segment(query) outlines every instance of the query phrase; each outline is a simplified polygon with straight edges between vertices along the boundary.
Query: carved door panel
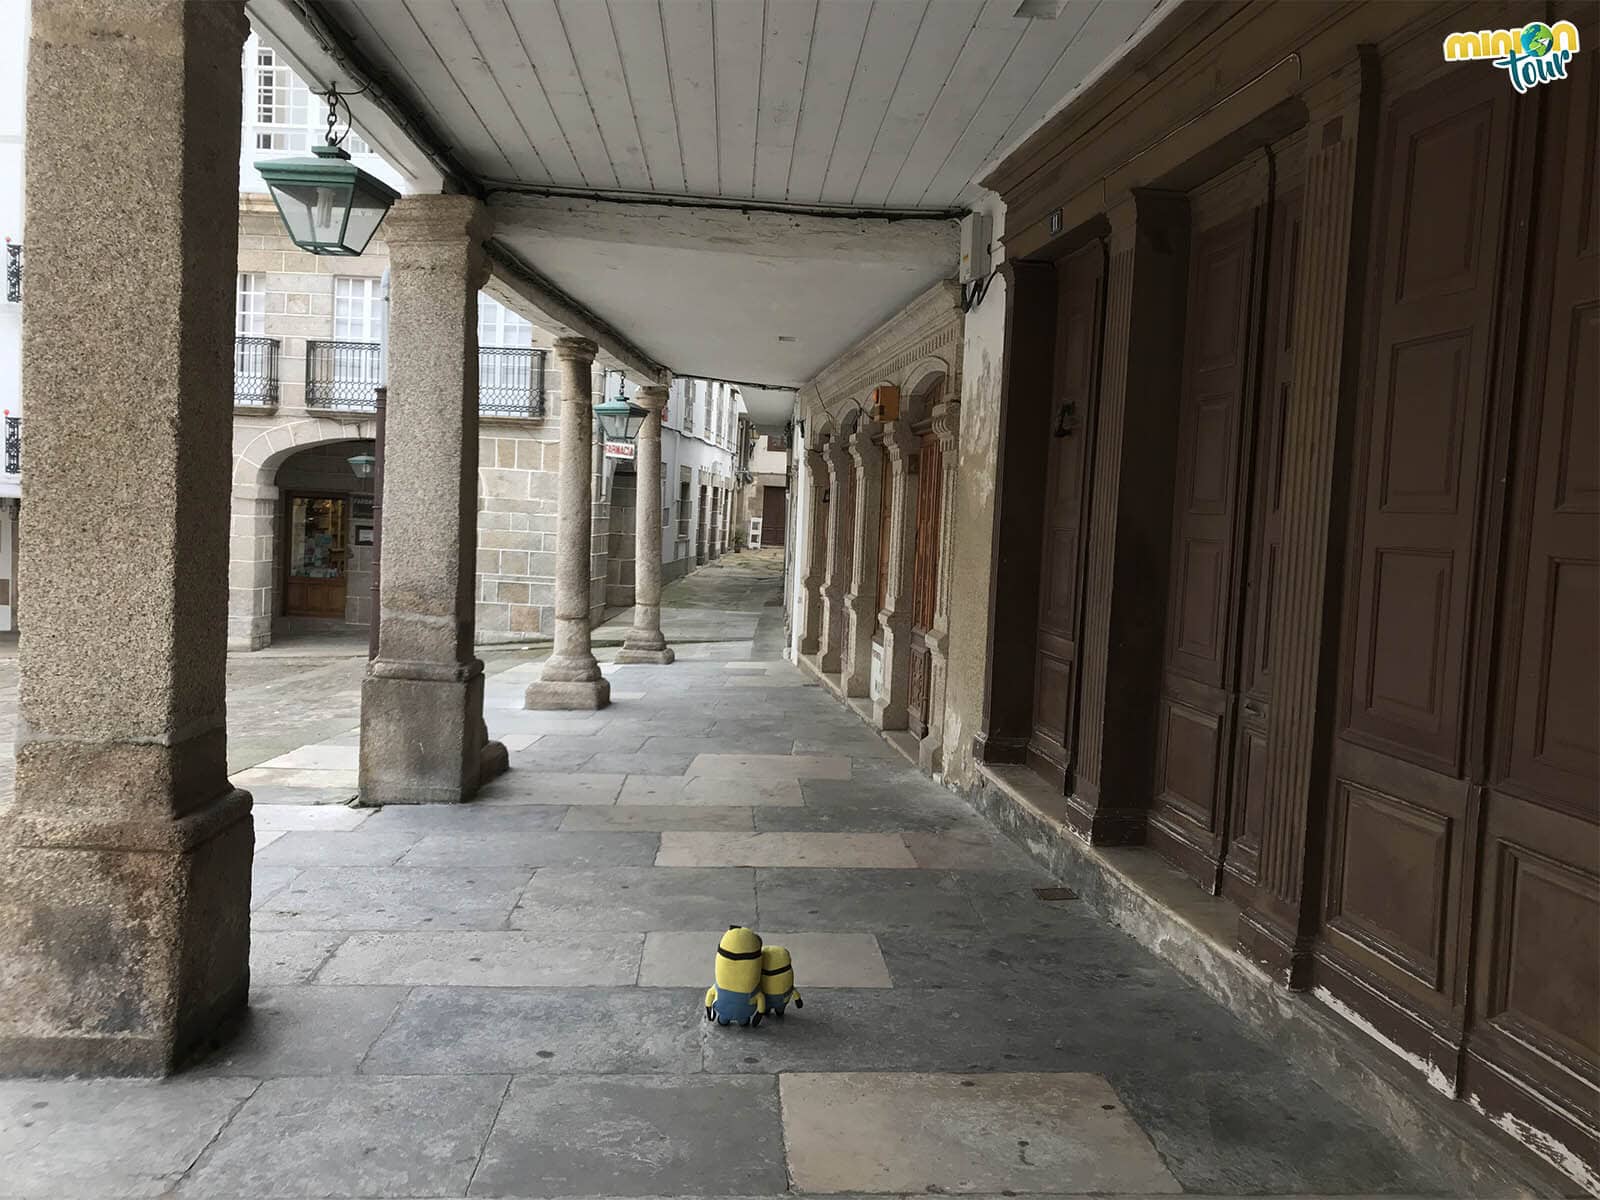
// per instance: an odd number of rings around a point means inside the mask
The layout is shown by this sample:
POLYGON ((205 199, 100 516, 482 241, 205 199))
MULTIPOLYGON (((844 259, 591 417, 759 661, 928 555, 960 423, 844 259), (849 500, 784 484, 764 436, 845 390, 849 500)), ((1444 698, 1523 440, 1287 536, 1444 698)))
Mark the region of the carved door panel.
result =
POLYGON ((1049 445, 1044 507, 1032 730, 1028 756, 1035 769, 1063 791, 1071 791, 1079 657, 1078 639, 1081 605, 1084 513, 1091 448, 1092 406, 1096 388, 1101 329, 1101 294, 1104 254, 1097 242, 1066 258, 1058 268, 1058 327, 1056 337, 1055 393, 1049 428, 1037 431, 1049 445))
POLYGON ((1600 196, 1596 180, 1600 71, 1580 55, 1573 58, 1568 82, 1542 90, 1551 116, 1539 180, 1527 338, 1519 387, 1520 410, 1511 469, 1512 503, 1496 700, 1490 733, 1482 863, 1477 892, 1477 946, 1464 1089, 1542 1128, 1558 1128, 1567 1147, 1594 1146, 1592 1130, 1600 1126, 1600 1027, 1595 1018, 1595 986, 1600 977, 1600 668, 1600 260, 1600 196))
POLYGON ((1240 696, 1229 789, 1222 885, 1226 891, 1231 880, 1253 885, 1257 878, 1266 778, 1267 733, 1272 695, 1274 629, 1272 623, 1274 600, 1281 575, 1282 505, 1286 421, 1294 371, 1295 322, 1294 309, 1301 239, 1303 191, 1297 186, 1276 199, 1272 212, 1260 373, 1259 400, 1254 439, 1249 558, 1245 573, 1245 619, 1239 682, 1240 696))
POLYGON ((931 656, 925 640, 932 626, 935 605, 938 567, 942 458, 937 436, 930 432, 922 435, 918 454, 916 482, 917 510, 911 604, 912 628, 910 674, 908 700, 910 729, 917 738, 926 737, 929 721, 929 704, 931 680, 931 656))
POLYGON ((1505 249, 1514 94, 1497 72, 1459 72, 1399 100, 1386 112, 1379 140, 1371 265, 1372 302, 1356 442, 1339 701, 1329 807, 1319 979, 1387 1036, 1454 1078, 1464 1002, 1464 950, 1481 797, 1469 777, 1469 695, 1475 663, 1474 596, 1488 549, 1482 530, 1496 309, 1505 249))
POLYGON ((1160 707, 1155 796, 1150 818, 1150 841, 1213 892, 1217 887, 1227 808, 1228 764, 1237 704, 1242 509, 1248 464, 1243 455, 1249 423, 1250 339, 1259 209, 1192 235, 1167 622, 1166 661, 1160 707))

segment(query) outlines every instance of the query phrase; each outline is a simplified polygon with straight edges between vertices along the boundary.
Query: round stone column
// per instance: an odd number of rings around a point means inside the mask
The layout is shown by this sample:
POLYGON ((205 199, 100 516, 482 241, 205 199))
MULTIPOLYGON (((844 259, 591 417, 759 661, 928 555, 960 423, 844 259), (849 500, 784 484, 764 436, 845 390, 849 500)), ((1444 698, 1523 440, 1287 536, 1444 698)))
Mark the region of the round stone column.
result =
POLYGON ((609 704, 610 689, 591 650, 590 611, 593 493, 591 368, 598 349, 593 340, 566 336, 555 341, 555 353, 561 376, 557 553, 554 652, 545 664, 540 678, 525 690, 526 709, 590 710, 602 708, 609 704))
POLYGON ((636 480, 635 595, 634 624, 615 660, 620 663, 670 664, 676 656, 666 642, 660 626, 661 574, 661 415, 665 407, 668 390, 665 386, 640 387, 635 403, 649 411, 636 437, 636 480))

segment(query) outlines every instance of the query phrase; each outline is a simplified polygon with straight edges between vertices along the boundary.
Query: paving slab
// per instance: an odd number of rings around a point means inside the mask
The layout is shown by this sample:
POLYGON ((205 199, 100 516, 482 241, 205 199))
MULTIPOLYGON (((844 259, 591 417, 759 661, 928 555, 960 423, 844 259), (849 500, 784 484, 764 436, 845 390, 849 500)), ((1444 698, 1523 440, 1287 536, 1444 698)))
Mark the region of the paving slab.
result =
MULTIPOLYGON (((470 1074, 489 1072, 527 1074, 697 1074, 701 1068, 704 986, 678 991, 633 988, 532 989, 414 988, 368 1056, 363 1070, 373 1073, 470 1074)), ((584 1095, 576 1089, 568 1097, 584 1095)))
POLYGON ((264 866, 391 866, 423 836, 420 832, 378 831, 363 827, 353 831, 307 831, 285 832, 265 850, 258 845, 255 861, 264 866))
POLYGON ((605 752, 597 753, 587 761, 587 770, 632 774, 682 775, 686 773, 694 758, 693 754, 667 749, 659 749, 631 753, 605 752))
POLYGON ((268 1080, 251 1096, 185 1181, 183 1194, 236 1200, 299 1197, 419 1197, 464 1195, 509 1082, 504 1076, 430 1077, 304 1077, 268 1080))
POLYGON ((980 932, 985 926, 960 884, 951 874, 897 869, 868 869, 762 868, 757 871, 757 901, 761 921, 774 928, 872 932, 934 929, 948 934, 980 932))
POLYGON ((348 807, 343 805, 275 805, 252 811, 256 831, 349 831, 357 828, 371 817, 374 810, 348 807))
POLYGON ((648 1077, 595 1076, 589 1079, 518 1077, 507 1096, 471 1187, 471 1195, 532 1197, 680 1195, 719 1196, 784 1192, 787 1187, 776 1082, 770 1078, 648 1077))
POLYGON ((257 988, 264 985, 306 983, 346 935, 340 932, 329 933, 312 931, 273 931, 256 929, 252 931, 250 939, 250 978, 253 996, 257 988))
POLYGON ((305 770, 336 770, 353 772, 359 769, 359 745, 317 743, 306 745, 258 764, 253 770, 274 769, 305 770))
POLYGON ((542 868, 530 880, 509 920, 512 928, 550 931, 573 930, 608 932, 719 928, 756 921, 755 871, 741 868, 618 867, 596 870, 542 868))
MULTIPOLYGON (((875 936, 867 933, 773 932, 761 930, 764 943, 788 948, 794 963, 796 985, 804 995, 809 987, 891 988, 892 980, 875 936)), ((660 931, 647 934, 637 982, 644 987, 706 987, 712 982, 716 948, 725 926, 701 931, 660 931)))
POLYGON ((474 802, 449 805, 396 805, 374 810, 367 829, 374 832, 396 830, 433 833, 453 832, 484 833, 499 831, 532 832, 558 828, 567 811, 567 806, 526 804, 504 805, 487 805, 474 802))
POLYGON ((137 1080, 0 1081, 0 1194, 31 1200, 57 1200, 77 1196, 165 1196, 247 1097, 260 1085, 253 1079, 179 1079, 157 1084, 137 1080))
POLYGON ((224 1043, 188 1068, 194 1074, 263 1077, 352 1074, 394 1013, 407 990, 403 987, 327 987, 319 985, 252 986, 249 1005, 236 1031, 224 1043))
POLYGON ((356 796, 358 790, 356 785, 319 787, 253 783, 248 788, 255 807, 287 804, 307 806, 320 805, 345 805, 356 796))
POLYGON ((695 756, 686 773, 691 775, 710 776, 748 780, 820 778, 845 780, 851 778, 851 766, 847 758, 835 755, 741 754, 707 753, 695 756))
POLYGON ((497 807, 511 805, 610 805, 616 802, 625 778, 623 774, 604 774, 527 769, 506 772, 482 788, 472 803, 478 807, 497 807))
POLYGON ((300 874, 300 867, 263 865, 252 861, 251 902, 252 909, 263 907, 274 896, 288 886, 300 874))
POLYGON ((979 828, 966 828, 937 832, 907 832, 901 835, 919 867, 941 870, 1037 870, 1035 862, 1021 849, 997 833, 979 828))
POLYGON ((255 929, 339 930, 501 929, 531 875, 531 870, 472 867, 431 868, 398 866, 378 868, 307 868, 258 907, 251 920, 255 929))
POLYGON ((787 1074, 780 1081, 789 1169, 795 1189, 802 1192, 981 1193, 1101 1193, 1172 1194, 1184 1190, 1103 1077, 1080 1073, 932 1074, 920 1073, 787 1074))
POLYGON ((658 852, 658 836, 651 833, 613 833, 507 832, 491 834, 450 833, 425 835, 400 861, 401 867, 491 867, 518 866, 532 868, 555 865, 593 867, 650 864, 658 852))
POLYGON ((632 774, 627 777, 618 799, 618 804, 633 806, 660 804, 675 806, 798 807, 806 803, 800 785, 795 779, 751 781, 733 778, 648 774, 632 774))
POLYGON ((661 804, 657 805, 621 805, 584 807, 576 806, 569 809, 559 828, 562 832, 631 831, 664 831, 668 830, 752 832, 754 828, 751 807, 682 806, 661 804))
POLYGON ((271 787, 320 789, 349 788, 352 792, 359 787, 357 770, 353 769, 287 768, 253 767, 232 776, 231 781, 235 786, 249 790, 259 787, 271 787))
POLYGON ((661 847, 655 863, 661 866, 721 866, 915 869, 917 865, 903 841, 895 835, 875 833, 730 833, 667 831, 661 834, 661 847))
POLYGON ((517 931, 435 932, 431 933, 357 933, 346 939, 317 974, 320 984, 358 984, 391 983, 418 986, 521 987, 613 987, 633 984, 637 977, 643 936, 619 933, 603 939, 590 936, 517 931))
POLYGON ((263 849, 285 836, 285 831, 271 831, 255 834, 254 843, 254 849, 258 853, 263 849))

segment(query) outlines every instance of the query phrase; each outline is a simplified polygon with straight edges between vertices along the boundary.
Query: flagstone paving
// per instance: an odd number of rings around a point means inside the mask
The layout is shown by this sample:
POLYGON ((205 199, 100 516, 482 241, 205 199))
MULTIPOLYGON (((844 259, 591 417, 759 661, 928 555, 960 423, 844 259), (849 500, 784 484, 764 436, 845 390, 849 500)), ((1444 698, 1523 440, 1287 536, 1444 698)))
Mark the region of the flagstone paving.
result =
POLYGON ((932 783, 781 656, 780 557, 729 557, 666 589, 666 631, 692 637, 671 667, 606 665, 615 703, 601 713, 526 713, 519 705, 540 653, 488 651, 487 725, 509 748, 512 770, 463 807, 348 808, 362 658, 277 656, 229 663, 236 778, 257 790, 251 1010, 234 1037, 170 1080, 0 1082, 0 1196, 16 1198, 750 1196, 964 1192, 1008 1195, 1471 1194, 1449 1151, 1423 1162, 1161 962, 1078 902, 1045 900, 1033 890, 1055 882, 955 796, 932 783), (748 923, 790 946, 805 1007, 751 1029, 707 1024, 702 1010, 719 929, 748 923))

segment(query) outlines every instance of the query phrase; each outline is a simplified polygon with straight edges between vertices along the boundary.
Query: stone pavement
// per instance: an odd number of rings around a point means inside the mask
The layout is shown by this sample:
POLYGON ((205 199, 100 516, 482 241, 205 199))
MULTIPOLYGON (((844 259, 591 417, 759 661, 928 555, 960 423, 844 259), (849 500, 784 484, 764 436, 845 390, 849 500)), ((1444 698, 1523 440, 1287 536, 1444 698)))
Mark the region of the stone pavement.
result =
POLYGON ((292 660, 257 668, 231 714, 257 804, 251 1011, 238 1035, 173 1080, 0 1081, 0 1197, 176 1197, 752 1196, 935 1192, 1001 1195, 1469 1194, 1444 1145, 1437 1161, 1418 1161, 1190 984, 1078 902, 1038 894, 1054 882, 956 798, 925 778, 782 657, 776 560, 749 555, 723 560, 668 588, 668 603, 728 630, 727 640, 680 644, 674 666, 607 666, 615 703, 599 713, 529 713, 517 707, 537 657, 494 655, 487 689, 489 730, 510 748, 512 769, 467 806, 361 809, 330 801, 353 790, 358 659, 292 660), (701 1006, 719 930, 738 921, 792 947, 805 1008, 753 1030, 707 1024, 701 1006))

